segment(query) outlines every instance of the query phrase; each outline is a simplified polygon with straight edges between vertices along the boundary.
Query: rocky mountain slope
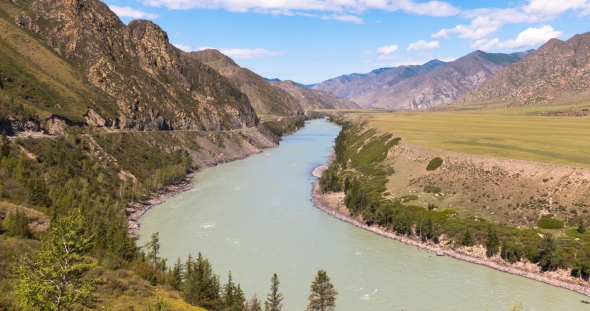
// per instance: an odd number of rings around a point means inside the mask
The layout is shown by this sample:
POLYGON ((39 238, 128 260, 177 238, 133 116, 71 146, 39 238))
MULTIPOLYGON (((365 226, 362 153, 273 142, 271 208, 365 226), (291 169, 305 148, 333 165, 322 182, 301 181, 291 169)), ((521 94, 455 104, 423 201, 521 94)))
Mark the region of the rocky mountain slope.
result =
POLYGON ((286 80, 287 81, 271 82, 272 85, 276 87, 284 90, 300 101, 301 106, 305 109, 355 109, 360 107, 357 104, 351 101, 343 99, 327 91, 316 89, 312 89, 299 85, 292 81, 286 80))
POLYGON ((8 61, 0 64, 0 96, 3 119, 26 119, 51 131, 59 131, 59 125, 76 123, 116 129, 151 130, 169 130, 173 129, 194 130, 233 129, 255 126, 258 122, 258 118, 247 96, 220 74, 196 59, 190 57, 169 43, 167 34, 158 26, 150 21, 138 20, 130 22, 127 26, 102 2, 95 0, 66 1, 36 0, 37 1, 0 2, 0 23, 1 31, 0 56, 8 61))
POLYGON ((252 105, 257 113, 263 115, 292 115, 303 114, 303 110, 298 100, 294 98, 288 93, 269 84, 265 79, 246 68, 243 68, 238 65, 230 58, 218 51, 213 49, 209 49, 201 51, 187 53, 187 55, 204 63, 218 71, 222 75, 232 82, 244 93, 248 96, 252 105))
POLYGON ((505 101, 505 105, 514 106, 539 104, 551 102, 590 90, 590 32, 574 36, 566 42, 556 39, 551 39, 530 56, 509 66, 482 84, 472 92, 459 99, 456 103, 466 103, 496 99, 505 101))
POLYGON ((372 71, 366 74, 356 74, 344 75, 339 77, 327 80, 315 85, 312 89, 324 90, 332 93, 342 98, 351 100, 361 95, 376 89, 385 88, 392 86, 407 78, 423 75, 435 69, 445 63, 438 60, 433 60, 422 65, 416 66, 402 66, 390 68, 383 68, 372 71))
POLYGON ((404 79, 392 85, 375 89, 352 98, 361 107, 383 108, 395 110, 427 108, 451 103, 472 90, 507 66, 520 60, 530 54, 530 52, 507 54, 495 54, 476 51, 454 61, 439 66, 428 73, 404 79))

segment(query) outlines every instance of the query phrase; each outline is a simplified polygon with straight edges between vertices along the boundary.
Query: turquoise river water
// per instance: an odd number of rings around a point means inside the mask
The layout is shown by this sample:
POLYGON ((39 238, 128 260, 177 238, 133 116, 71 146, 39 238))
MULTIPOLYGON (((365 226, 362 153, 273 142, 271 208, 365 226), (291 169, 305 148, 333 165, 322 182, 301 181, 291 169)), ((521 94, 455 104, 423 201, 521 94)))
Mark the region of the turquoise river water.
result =
POLYGON ((206 169, 195 176, 193 189, 169 199, 164 203, 154 207, 140 218, 139 245, 145 245, 153 232, 159 232, 162 256, 172 265, 179 256, 184 261, 189 253, 195 255, 200 252, 210 260, 216 273, 221 275, 222 284, 227 281, 227 272, 231 270, 234 281, 240 283, 248 298, 256 292, 259 298, 266 299, 272 274, 277 273, 281 281, 280 290, 284 295, 284 311, 305 310, 310 285, 319 268, 326 270, 339 294, 337 298, 337 311, 378 310, 506 310, 517 297, 524 302, 524 310, 590 310, 586 305, 579 303, 585 296, 566 290, 447 257, 436 257, 431 253, 368 232, 336 219, 316 209, 310 199, 313 178, 310 171, 325 163, 340 129, 324 120, 315 120, 298 132, 284 138, 280 146, 245 159, 206 169))

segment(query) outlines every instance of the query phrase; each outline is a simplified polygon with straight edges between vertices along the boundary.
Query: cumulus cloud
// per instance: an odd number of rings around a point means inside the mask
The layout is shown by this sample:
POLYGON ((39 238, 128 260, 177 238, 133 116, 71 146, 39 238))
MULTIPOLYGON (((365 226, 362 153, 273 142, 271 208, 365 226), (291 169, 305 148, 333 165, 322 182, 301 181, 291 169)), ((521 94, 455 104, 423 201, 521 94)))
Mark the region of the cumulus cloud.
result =
POLYGON ((332 17, 332 19, 341 21, 346 22, 350 22, 359 24, 363 23, 363 19, 356 16, 350 15, 336 15, 332 17))
POLYGON ((233 58, 241 59, 260 58, 266 58, 280 56, 285 54, 281 51, 270 51, 266 49, 258 48, 254 49, 240 48, 218 48, 206 47, 202 46, 197 48, 197 52, 198 51, 209 49, 216 49, 227 56, 233 58))
POLYGON ((297 11, 314 11, 333 12, 339 14, 343 12, 360 12, 370 9, 375 9, 389 11, 402 11, 414 14, 436 16, 449 16, 458 14, 461 10, 446 2, 440 1, 416 2, 413 0, 304 0, 292 1, 282 0, 278 1, 264 0, 251 0, 247 1, 241 0, 143 0, 143 3, 153 6, 164 6, 170 9, 189 9, 194 8, 217 9, 221 8, 234 12, 245 12, 250 11, 268 14, 297 11))
POLYGON ((410 44, 407 49, 408 51, 413 50, 426 50, 431 49, 440 48, 439 42, 435 41, 427 42, 423 40, 419 40, 419 41, 410 44))
POLYGON ((122 17, 129 17, 137 19, 155 19, 159 17, 157 14, 148 13, 141 10, 135 9, 132 8, 128 6, 122 7, 114 5, 109 5, 109 7, 117 16, 122 17))
POLYGON ((186 52, 190 52, 191 50, 190 46, 189 46, 182 44, 174 44, 173 42, 173 45, 181 50, 186 52))
POLYGON ((382 59, 386 59, 390 58, 390 55, 399 49, 399 46, 397 45, 391 45, 389 46, 384 46, 377 49, 377 53, 379 54, 379 58, 382 59))
POLYGON ((514 39, 501 42, 498 38, 488 40, 484 39, 476 41, 472 46, 472 47, 483 50, 488 50, 502 48, 514 49, 528 46, 532 46, 545 43, 550 39, 560 37, 564 32, 554 30, 552 26, 546 25, 539 28, 531 27, 523 31, 514 39))
POLYGON ((442 29, 430 37, 435 38, 443 38, 448 39, 450 33, 459 33, 458 37, 462 39, 474 40, 478 40, 484 38, 497 30, 501 27, 502 23, 496 20, 493 20, 489 17, 480 17, 475 18, 469 25, 462 25, 460 24, 453 28, 447 29, 442 29))

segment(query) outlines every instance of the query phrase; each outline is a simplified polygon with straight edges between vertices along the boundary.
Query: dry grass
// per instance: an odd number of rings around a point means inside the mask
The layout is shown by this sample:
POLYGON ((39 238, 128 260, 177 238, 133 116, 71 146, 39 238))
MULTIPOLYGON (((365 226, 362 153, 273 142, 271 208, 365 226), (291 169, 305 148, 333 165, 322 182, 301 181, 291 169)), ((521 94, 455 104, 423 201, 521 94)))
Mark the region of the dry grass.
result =
POLYGON ((536 115, 539 111, 561 110, 575 108, 588 108, 590 104, 579 104, 574 106, 541 106, 518 108, 470 110, 465 111, 369 113, 371 125, 379 129, 391 132, 406 139, 409 143, 439 149, 468 154, 525 160, 539 162, 590 167, 590 142, 587 138, 590 131, 590 117, 549 117, 536 115))

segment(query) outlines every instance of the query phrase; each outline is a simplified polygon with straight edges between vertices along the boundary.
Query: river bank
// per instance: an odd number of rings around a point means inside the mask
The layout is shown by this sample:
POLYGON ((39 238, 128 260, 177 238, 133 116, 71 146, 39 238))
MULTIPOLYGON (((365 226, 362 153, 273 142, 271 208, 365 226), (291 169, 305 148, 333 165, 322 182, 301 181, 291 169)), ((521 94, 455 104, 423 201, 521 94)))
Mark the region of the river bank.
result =
MULTIPOLYGON (((497 255, 491 258, 485 257, 485 248, 481 246, 469 247, 463 247, 456 249, 445 247, 429 242, 423 242, 419 239, 406 236, 401 236, 389 231, 385 228, 377 226, 367 226, 360 218, 352 217, 346 213, 346 208, 338 204, 333 195, 321 193, 318 179, 313 183, 312 196, 312 201, 317 208, 329 215, 342 221, 347 222, 357 227, 390 239, 396 240, 406 244, 415 246, 422 250, 430 252, 437 255, 446 255, 456 259, 488 267, 504 272, 524 277, 548 284, 566 289, 590 296, 590 289, 587 282, 570 276, 569 271, 560 269, 552 272, 541 272, 539 266, 529 263, 518 262, 514 264, 510 264, 502 259, 497 255)), ((331 156, 326 164, 314 169, 312 175, 319 178, 325 169, 326 169, 334 156, 331 156)), ((341 193, 340 198, 344 197, 341 193)))

